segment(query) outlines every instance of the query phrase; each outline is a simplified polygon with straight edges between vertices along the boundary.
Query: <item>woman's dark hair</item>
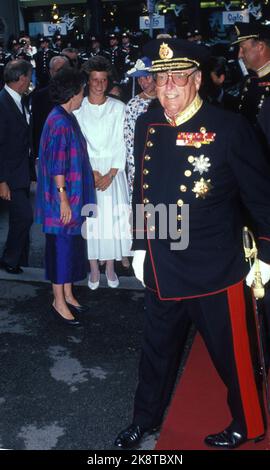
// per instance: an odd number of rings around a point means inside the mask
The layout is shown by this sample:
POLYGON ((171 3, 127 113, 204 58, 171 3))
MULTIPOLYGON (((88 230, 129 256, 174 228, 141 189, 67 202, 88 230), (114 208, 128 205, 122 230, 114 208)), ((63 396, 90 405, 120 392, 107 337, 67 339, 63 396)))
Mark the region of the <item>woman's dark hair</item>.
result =
MULTIPOLYGON (((95 71, 98 72, 107 72, 108 82, 108 86, 106 92, 106 93, 112 88, 114 79, 115 79, 117 75, 115 70, 113 66, 111 64, 109 60, 102 56, 97 55, 91 58, 83 65, 82 69, 88 79, 90 78, 90 74, 95 71)), ((87 87, 85 91, 87 96, 89 91, 89 86, 87 84, 87 87)))
POLYGON ((85 83, 85 78, 84 74, 76 69, 69 67, 65 67, 60 69, 51 80, 49 87, 51 100, 55 103, 60 104, 64 104, 68 102, 72 97, 78 94, 81 90, 85 83))

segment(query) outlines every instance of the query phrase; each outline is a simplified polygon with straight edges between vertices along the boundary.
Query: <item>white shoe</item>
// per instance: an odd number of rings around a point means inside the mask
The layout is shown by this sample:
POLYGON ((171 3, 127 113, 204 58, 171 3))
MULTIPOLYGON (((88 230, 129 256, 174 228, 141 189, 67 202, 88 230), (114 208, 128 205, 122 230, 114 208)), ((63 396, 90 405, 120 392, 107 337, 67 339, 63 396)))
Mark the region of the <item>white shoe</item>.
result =
POLYGON ((90 279, 91 275, 90 273, 88 281, 88 287, 92 290, 96 290, 99 286, 100 282, 100 278, 98 281, 94 282, 93 283, 90 279))
POLYGON ((114 273, 116 278, 115 280, 111 280, 109 279, 106 271, 105 272, 105 273, 107 281, 109 287, 113 288, 117 288, 119 285, 119 280, 116 274, 114 273))

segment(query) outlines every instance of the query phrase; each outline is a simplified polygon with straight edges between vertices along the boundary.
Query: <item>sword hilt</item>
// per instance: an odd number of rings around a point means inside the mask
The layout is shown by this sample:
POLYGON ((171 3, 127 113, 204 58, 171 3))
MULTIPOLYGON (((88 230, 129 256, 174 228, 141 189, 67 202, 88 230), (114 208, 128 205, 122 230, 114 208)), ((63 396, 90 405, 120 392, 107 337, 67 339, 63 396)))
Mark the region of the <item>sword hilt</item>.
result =
POLYGON ((265 290, 262 281, 259 263, 257 256, 258 252, 256 245, 254 236, 252 232, 247 227, 243 227, 243 244, 246 261, 252 266, 252 259, 254 263, 254 280, 252 286, 251 285, 255 299, 259 299, 263 298, 265 294, 265 290))

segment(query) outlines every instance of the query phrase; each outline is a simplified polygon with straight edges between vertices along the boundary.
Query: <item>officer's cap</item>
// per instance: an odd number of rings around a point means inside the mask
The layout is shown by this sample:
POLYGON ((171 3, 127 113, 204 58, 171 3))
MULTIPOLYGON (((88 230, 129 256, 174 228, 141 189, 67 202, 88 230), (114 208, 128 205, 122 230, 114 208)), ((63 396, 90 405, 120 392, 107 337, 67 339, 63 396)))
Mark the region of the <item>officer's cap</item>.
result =
POLYGON ((99 42, 100 43, 101 42, 100 38, 96 35, 94 37, 94 35, 90 37, 90 41, 93 42, 99 42))
POLYGON ((199 68, 201 64, 209 55, 207 48, 186 40, 180 39, 169 39, 158 39, 151 41, 144 46, 144 53, 152 59, 152 66, 149 70, 152 72, 173 71, 184 70, 196 67, 199 68))
POLYGON ((27 42, 25 38, 20 38, 19 40, 19 44, 23 46, 27 44, 27 42))
POLYGON ((118 35, 116 33, 113 33, 109 34, 109 39, 118 39, 118 35))
POLYGON ((49 39, 47 37, 43 37, 43 36, 39 38, 39 42, 41 43, 45 42, 49 42, 49 39))
POLYGON ((234 44, 238 44, 246 40, 251 39, 255 39, 259 40, 270 39, 270 27, 265 25, 261 23, 235 23, 234 27, 237 38, 236 40, 231 43, 234 44))

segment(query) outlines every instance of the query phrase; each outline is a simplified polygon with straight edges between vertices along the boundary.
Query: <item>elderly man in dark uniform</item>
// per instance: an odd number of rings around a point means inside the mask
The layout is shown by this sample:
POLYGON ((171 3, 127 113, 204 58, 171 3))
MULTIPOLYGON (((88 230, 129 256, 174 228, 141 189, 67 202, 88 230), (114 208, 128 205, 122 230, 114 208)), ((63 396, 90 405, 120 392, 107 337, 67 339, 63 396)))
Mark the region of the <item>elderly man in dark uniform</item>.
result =
MULTIPOLYGON (((252 295, 245 281, 249 268, 245 261, 242 244, 241 199, 247 206, 256 222, 258 234, 259 263, 264 284, 270 277, 270 205, 269 166, 251 127, 244 118, 203 102, 198 94, 201 81, 200 63, 204 47, 186 41, 165 39, 153 41, 145 52, 153 58, 151 71, 155 74, 157 93, 161 105, 138 117, 135 134, 135 181, 133 199, 135 218, 134 224, 135 236, 133 247, 135 251, 133 264, 136 276, 146 284, 146 309, 142 353, 139 371, 139 381, 135 397, 133 423, 116 437, 115 445, 124 448, 136 446, 145 432, 150 432, 161 424, 176 380, 180 354, 183 352, 186 328, 191 318, 204 340, 215 367, 228 390, 228 403, 233 421, 224 431, 206 436, 205 443, 216 448, 235 448, 250 439, 257 440, 264 438, 266 426, 262 395, 262 381, 259 375, 257 343, 252 295)), ((249 274, 249 285, 254 279, 253 267, 249 274)))
POLYGON ((266 97, 270 96, 270 27, 259 23, 237 23, 235 27, 237 38, 232 44, 239 44, 239 50, 238 57, 242 59, 246 67, 251 72, 243 86, 239 101, 239 112, 245 116, 253 125, 257 126, 257 117, 266 97))

